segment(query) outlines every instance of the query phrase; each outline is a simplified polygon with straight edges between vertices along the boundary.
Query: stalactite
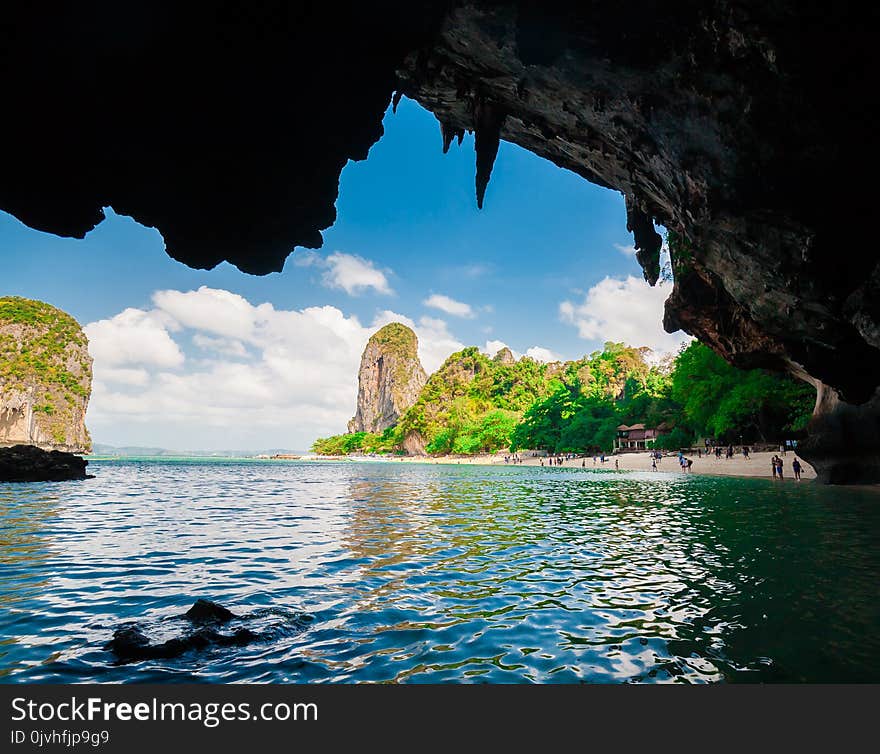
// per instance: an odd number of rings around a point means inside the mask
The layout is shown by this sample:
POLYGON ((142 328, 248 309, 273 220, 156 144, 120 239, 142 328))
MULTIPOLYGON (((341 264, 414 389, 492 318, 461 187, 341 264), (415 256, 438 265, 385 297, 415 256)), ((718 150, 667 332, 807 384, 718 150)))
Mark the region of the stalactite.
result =
POLYGON ((637 260, 642 267, 645 279, 651 286, 655 285, 659 277, 660 271, 660 251, 662 243, 662 238, 655 230, 652 218, 642 210, 633 197, 627 195, 625 200, 627 223, 627 230, 633 233, 637 260))
POLYGON ((475 142, 476 160, 476 175, 475 179, 477 204, 478 208, 482 208, 486 189, 488 185, 500 142, 500 134, 505 116, 496 106, 479 96, 474 103, 475 142))
POLYGON ((457 137, 458 145, 460 146, 462 142, 464 134, 464 130, 453 125, 447 122, 441 121, 440 124, 443 147, 443 152, 445 155, 448 151, 453 139, 457 137))

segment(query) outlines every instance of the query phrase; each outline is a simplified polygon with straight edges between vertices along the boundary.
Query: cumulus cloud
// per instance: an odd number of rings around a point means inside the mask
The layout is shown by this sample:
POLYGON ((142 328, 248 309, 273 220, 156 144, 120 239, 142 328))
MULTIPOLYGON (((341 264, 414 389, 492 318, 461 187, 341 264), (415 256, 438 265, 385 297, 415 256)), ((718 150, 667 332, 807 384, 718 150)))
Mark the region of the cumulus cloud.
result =
POLYGON ((668 285, 660 284, 651 288, 643 279, 628 276, 623 279, 607 277, 589 289, 581 302, 564 301, 559 304, 560 319, 576 327, 581 338, 601 342, 610 341, 623 342, 636 347, 646 346, 659 353, 673 352, 690 337, 681 332, 670 334, 663 331, 662 324, 664 303, 672 288, 668 285))
POLYGON ((233 357, 246 357, 248 353, 247 349, 240 340, 225 338, 214 338, 197 332, 193 337, 193 343, 200 348, 207 351, 211 351, 233 357))
POLYGON ((312 251, 304 250, 293 254, 294 265, 302 267, 317 267, 323 269, 322 282, 328 288, 343 290, 350 295, 357 295, 369 289, 384 295, 390 295, 394 293, 387 279, 386 272, 377 268, 373 262, 360 256, 337 251, 324 258, 312 251))
POLYGON ((624 256, 634 258, 636 254, 636 250, 634 245, 627 245, 614 243, 613 246, 618 252, 624 256))
POLYGON ((562 361, 561 357, 557 354, 549 349, 538 346, 532 346, 526 350, 525 355, 539 362, 547 362, 562 361))
POLYGON ((340 252, 335 252, 326 259, 328 268, 323 277, 323 281, 328 287, 341 289, 350 295, 356 295, 368 289, 372 289, 381 294, 388 295, 393 293, 384 272, 376 268, 372 262, 356 255, 351 255, 340 252))
POLYGON ((456 300, 441 294, 433 294, 423 301, 424 305, 430 308, 434 308, 444 312, 450 315, 465 318, 472 318, 476 315, 470 305, 456 300))
POLYGON ((97 440, 120 444, 158 445, 171 448, 252 448, 285 447, 305 450, 315 437, 343 431, 355 409, 359 360, 368 337, 380 326, 396 320, 413 327, 419 339, 421 360, 428 372, 436 370, 449 354, 463 347, 443 320, 423 316, 417 323, 392 311, 381 311, 369 326, 333 306, 310 307, 299 310, 280 310, 267 303, 256 305, 229 291, 203 287, 193 291, 158 291, 153 297, 153 310, 127 309, 114 317, 85 326, 96 368, 88 419, 97 440), (185 359, 183 346, 197 349, 200 358, 185 359))
POLYGON ((170 335, 167 319, 158 314, 133 308, 128 308, 113 317, 88 324, 84 329, 90 343, 90 351, 97 365, 108 367, 124 364, 140 364, 171 368, 181 366, 184 362, 184 354, 170 335))
POLYGON ((142 386, 147 384, 150 378, 150 374, 146 369, 128 368, 115 368, 106 366, 104 362, 96 362, 94 366, 94 379, 124 385, 142 386))
POLYGON ((250 339, 260 310, 267 312, 272 309, 271 304, 263 304, 259 307, 254 307, 241 296, 222 289, 213 289, 203 286, 196 291, 183 292, 174 290, 157 291, 153 295, 152 300, 157 309, 168 315, 182 327, 199 330, 221 336, 242 340, 250 339))
MULTIPOLYGON (((509 346, 504 342, 500 340, 487 340, 485 345, 482 351, 491 357, 494 357, 498 352, 504 348, 509 348, 509 346)), ((512 349, 510 349, 516 359, 520 356, 512 349)))

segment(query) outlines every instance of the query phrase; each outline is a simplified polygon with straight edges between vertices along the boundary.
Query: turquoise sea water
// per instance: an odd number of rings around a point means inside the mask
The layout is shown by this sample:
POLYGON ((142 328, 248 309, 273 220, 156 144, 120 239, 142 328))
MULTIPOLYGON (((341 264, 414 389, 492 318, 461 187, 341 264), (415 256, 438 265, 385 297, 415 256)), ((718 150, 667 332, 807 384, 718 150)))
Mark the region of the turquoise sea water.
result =
POLYGON ((669 682, 880 681, 880 493, 760 480, 569 469, 356 463, 162 461, 91 462, 96 479, 85 482, 0 486, 0 680, 7 682, 313 682, 669 682), (139 621, 150 636, 163 641, 182 629, 178 616, 200 596, 222 602, 260 632, 261 640, 248 646, 206 648, 173 658, 119 665, 103 646, 122 623, 139 621))

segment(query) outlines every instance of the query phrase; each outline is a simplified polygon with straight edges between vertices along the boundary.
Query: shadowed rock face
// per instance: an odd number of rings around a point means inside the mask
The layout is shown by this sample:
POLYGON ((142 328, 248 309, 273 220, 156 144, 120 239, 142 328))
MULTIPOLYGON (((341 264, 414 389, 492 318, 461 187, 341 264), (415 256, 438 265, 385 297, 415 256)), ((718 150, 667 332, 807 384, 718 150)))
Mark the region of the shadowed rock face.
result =
POLYGON ((294 246, 320 247, 320 231, 334 222, 339 172, 348 159, 362 159, 382 133, 381 117, 394 92, 412 97, 438 115, 440 149, 474 129, 476 202, 492 201, 490 177, 500 138, 510 140, 589 180, 623 192, 640 262, 650 283, 659 275, 659 240, 654 221, 669 228, 675 283, 664 323, 697 336, 737 365, 784 369, 816 384, 821 396, 805 456, 835 482, 852 479, 855 457, 861 478, 879 479, 878 412, 871 400, 880 381, 880 274, 870 228, 874 191, 862 189, 876 172, 875 126, 877 50, 873 37, 879 11, 847 3, 819 6, 793 2, 585 2, 477 2, 375 3, 349 7, 312 3, 227 4, 204 13, 155 2, 93 9, 75 5, 57 15, 17 7, 0 19, 0 61, 9 116, 0 121, 0 206, 34 228, 80 237, 101 220, 107 205, 161 231, 172 256, 194 267, 211 267, 225 259, 252 273, 278 271, 294 246))

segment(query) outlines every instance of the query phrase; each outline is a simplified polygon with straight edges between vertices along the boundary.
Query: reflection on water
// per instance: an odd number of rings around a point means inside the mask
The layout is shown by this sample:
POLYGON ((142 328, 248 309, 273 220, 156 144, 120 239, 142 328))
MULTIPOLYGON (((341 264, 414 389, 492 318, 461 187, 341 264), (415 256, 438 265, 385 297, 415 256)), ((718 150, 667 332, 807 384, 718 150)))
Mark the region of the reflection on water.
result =
POLYGON ((545 682, 880 681, 880 610, 875 594, 880 562, 880 495, 870 490, 844 490, 766 481, 568 469, 329 463, 93 462, 97 480, 49 485, 0 485, 0 673, 3 681, 278 681, 545 682), (177 658, 116 666, 102 646, 121 622, 180 614, 198 597, 216 599, 240 614, 268 607, 313 615, 306 631, 242 648, 218 648, 177 658))

